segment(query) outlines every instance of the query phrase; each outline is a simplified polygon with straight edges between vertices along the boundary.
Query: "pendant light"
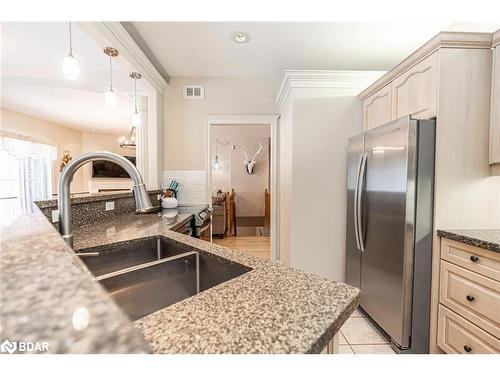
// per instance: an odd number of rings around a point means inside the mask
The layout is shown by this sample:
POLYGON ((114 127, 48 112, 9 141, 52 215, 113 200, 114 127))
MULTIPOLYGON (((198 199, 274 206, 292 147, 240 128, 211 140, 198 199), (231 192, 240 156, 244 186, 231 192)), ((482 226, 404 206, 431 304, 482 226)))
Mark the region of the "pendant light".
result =
POLYGON ((117 97, 113 90, 112 77, 112 58, 118 56, 118 50, 112 47, 107 47, 104 49, 104 53, 109 56, 109 76, 110 82, 109 91, 106 92, 105 97, 105 104, 109 109, 113 109, 116 108, 117 104, 117 97))
POLYGON ((218 146, 217 148, 219 141, 218 143, 218 139, 215 139, 216 152, 215 153, 215 160, 213 164, 212 163, 212 168, 215 170, 219 170, 221 167, 221 165, 218 159, 218 146))
POLYGON ((212 165, 213 170, 217 170, 221 169, 222 166, 218 158, 218 144, 222 144, 220 145, 225 146, 229 145, 230 141, 229 139, 226 143, 224 143, 220 142, 219 139, 215 138, 216 146, 215 160, 212 165))
POLYGON ((221 165, 219 161, 218 162, 218 157, 216 154, 215 159, 215 160, 212 166, 213 169, 215 170, 219 170, 221 167, 221 165))
POLYGON ((78 80, 80 74, 80 70, 79 63, 73 55, 72 50, 72 24, 73 23, 69 22, 69 51, 68 55, 64 59, 62 65, 63 73, 66 78, 72 80, 78 80))
POLYGON ((141 74, 137 72, 133 72, 129 74, 131 78, 134 79, 134 111, 131 116, 130 120, 133 127, 139 127, 141 124, 141 117, 138 111, 137 104, 137 80, 142 78, 141 74))

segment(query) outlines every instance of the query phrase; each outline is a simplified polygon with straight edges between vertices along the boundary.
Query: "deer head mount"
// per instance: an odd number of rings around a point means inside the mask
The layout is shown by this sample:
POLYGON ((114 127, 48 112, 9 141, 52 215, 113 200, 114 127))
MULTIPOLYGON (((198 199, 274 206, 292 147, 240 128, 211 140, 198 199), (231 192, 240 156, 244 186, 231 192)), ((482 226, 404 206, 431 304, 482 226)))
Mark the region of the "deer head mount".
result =
POLYGON ((237 148, 242 152, 242 153, 244 157, 243 162, 245 166, 246 172, 249 174, 253 174, 254 170, 254 167, 256 163, 256 159, 257 155, 261 152, 262 148, 262 145, 260 141, 258 143, 259 147, 257 151, 254 155, 251 160, 248 157, 248 155, 241 145, 236 144, 232 147, 237 148))

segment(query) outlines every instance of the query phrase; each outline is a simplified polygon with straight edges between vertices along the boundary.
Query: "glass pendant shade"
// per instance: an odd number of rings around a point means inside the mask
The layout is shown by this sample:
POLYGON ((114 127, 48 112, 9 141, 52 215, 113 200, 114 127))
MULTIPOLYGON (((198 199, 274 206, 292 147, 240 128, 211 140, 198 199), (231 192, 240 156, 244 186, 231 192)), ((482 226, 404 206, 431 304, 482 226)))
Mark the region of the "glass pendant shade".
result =
POLYGON ((136 111, 132 113, 130 120, 133 127, 139 127, 141 124, 141 117, 137 110, 136 111))
POLYGON ((64 76, 68 79, 73 80, 78 80, 80 75, 80 69, 79 64, 75 57, 70 53, 64 58, 62 66, 64 76))
POLYGON ((115 109, 117 105, 117 97, 112 88, 105 94, 105 104, 107 108, 111 109, 115 109))
POLYGON ((80 70, 79 63, 73 55, 72 50, 73 52, 72 45, 72 25, 69 21, 69 53, 64 59, 62 63, 62 67, 63 73, 66 78, 70 80, 78 80, 80 75, 80 70))
POLYGON ((221 165, 218 159, 218 156, 216 156, 215 159, 214 164, 213 162, 212 168, 215 170, 219 170, 221 167, 221 165))

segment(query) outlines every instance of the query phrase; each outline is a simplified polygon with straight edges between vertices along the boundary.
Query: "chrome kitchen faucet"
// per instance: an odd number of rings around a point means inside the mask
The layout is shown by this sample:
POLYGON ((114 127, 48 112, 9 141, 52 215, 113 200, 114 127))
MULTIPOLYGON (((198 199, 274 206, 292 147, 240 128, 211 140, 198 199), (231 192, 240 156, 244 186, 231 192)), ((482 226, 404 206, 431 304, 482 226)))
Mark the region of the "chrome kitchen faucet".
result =
POLYGON ((144 182, 140 173, 133 163, 122 156, 110 152, 102 151, 81 154, 68 163, 59 176, 58 185, 59 230, 63 238, 71 248, 73 245, 73 239, 70 196, 70 184, 72 177, 78 168, 89 161, 100 160, 111 161, 123 167, 132 179, 137 213, 146 213, 154 209, 149 198, 144 182))

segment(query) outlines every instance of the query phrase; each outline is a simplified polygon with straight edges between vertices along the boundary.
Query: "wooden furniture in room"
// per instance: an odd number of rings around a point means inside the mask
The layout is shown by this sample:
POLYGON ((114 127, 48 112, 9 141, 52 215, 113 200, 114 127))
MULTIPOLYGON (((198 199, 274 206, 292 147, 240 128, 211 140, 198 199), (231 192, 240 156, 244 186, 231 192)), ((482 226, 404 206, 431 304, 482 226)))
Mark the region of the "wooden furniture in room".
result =
MULTIPOLYGON (((443 352, 437 344, 437 328, 440 266, 440 242, 437 232, 437 228, 491 228, 500 227, 500 181, 491 178, 490 159, 488 153, 490 142, 490 99, 492 71, 492 33, 441 32, 380 78, 358 95, 363 105, 363 130, 368 130, 388 120, 393 120, 405 115, 411 115, 417 118, 437 117, 434 200, 431 323, 430 352, 435 353, 443 352)), ((493 132, 498 131, 495 123, 494 128, 493 132)))
POLYGON ((228 193, 226 197, 226 204, 227 214, 226 216, 228 221, 227 224, 226 235, 227 237, 232 236, 236 236, 236 212, 234 196, 235 196, 234 189, 233 189, 228 193))
POLYGON ((491 105, 490 112, 491 110, 490 127, 490 162, 492 170, 492 175, 500 176, 500 30, 497 30, 493 35, 493 40, 492 44, 493 50, 493 63, 492 76, 491 99, 491 105))
POLYGON ((222 239, 226 234, 228 227, 228 193, 224 192, 218 192, 216 197, 212 197, 212 236, 217 236, 222 239))
POLYGON ((268 190, 266 189, 265 188, 264 199, 264 205, 265 209, 264 220, 264 225, 266 228, 270 228, 271 205, 271 196, 268 190))
POLYGON ((441 243, 440 278, 438 316, 437 342, 439 347, 447 353, 457 354, 462 353, 480 354, 493 353, 500 353, 500 253, 483 249, 455 241, 442 238, 441 243))

